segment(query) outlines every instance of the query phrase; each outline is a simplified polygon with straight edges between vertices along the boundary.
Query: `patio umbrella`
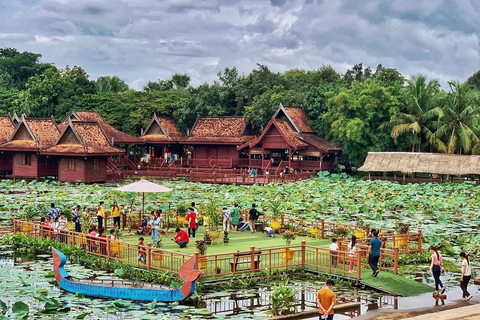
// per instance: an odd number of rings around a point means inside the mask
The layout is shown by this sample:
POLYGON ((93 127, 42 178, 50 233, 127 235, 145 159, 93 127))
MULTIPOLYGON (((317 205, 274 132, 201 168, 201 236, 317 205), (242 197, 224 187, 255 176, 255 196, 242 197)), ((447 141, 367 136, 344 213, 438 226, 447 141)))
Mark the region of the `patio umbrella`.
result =
POLYGON ((145 199, 145 193, 160 193, 169 192, 173 190, 167 187, 145 180, 139 180, 139 181, 114 189, 116 190, 126 192, 137 192, 142 193, 142 212, 139 217, 139 223, 141 223, 141 214, 144 213, 145 199))

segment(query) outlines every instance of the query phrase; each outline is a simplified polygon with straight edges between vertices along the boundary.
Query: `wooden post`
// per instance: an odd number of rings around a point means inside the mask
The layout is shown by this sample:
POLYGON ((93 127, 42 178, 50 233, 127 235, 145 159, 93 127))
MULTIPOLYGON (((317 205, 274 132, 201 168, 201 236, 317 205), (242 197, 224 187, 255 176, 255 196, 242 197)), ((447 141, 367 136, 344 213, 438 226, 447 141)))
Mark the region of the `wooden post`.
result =
MULTIPOLYGON (((75 246, 76 242, 75 238, 77 234, 77 233, 73 231, 69 231, 70 234, 72 239, 71 241, 71 245, 74 246, 75 246)), ((43 236, 43 231, 42 233, 42 238, 43 236)), ((41 227, 42 228, 43 228, 42 224, 41 227)))
POLYGON ((124 213, 126 212, 122 213, 122 230, 126 228, 127 220, 127 215, 124 213))
POLYGON ((199 263, 198 259, 199 261, 199 253, 197 252, 194 253, 195 265, 195 269, 198 270, 199 270, 198 263, 199 263))
POLYGON ((367 238, 370 233, 370 225, 371 224, 367 223, 366 228, 366 232, 367 238))
POLYGON ((150 270, 151 266, 151 256, 152 244, 148 244, 147 249, 146 247, 147 251, 147 269, 150 270))
POLYGON ((394 274, 397 274, 398 272, 398 257, 399 249, 398 247, 394 247, 394 274))
POLYGON ((418 232, 418 253, 422 253, 422 230, 419 229, 418 232))
POLYGON ((361 279, 362 266, 361 262, 361 258, 362 250, 357 250, 356 252, 356 256, 357 272, 356 279, 359 280, 361 279))
POLYGON ((107 248, 107 260, 110 260, 111 258, 111 240, 109 236, 106 240, 107 240, 106 246, 107 248))
POLYGON ((306 245, 306 240, 302 240, 301 243, 301 251, 302 249, 301 258, 301 267, 304 268, 305 268, 305 261, 306 245))
POLYGON ((282 214, 281 217, 281 228, 284 228, 284 214, 282 214))
POLYGON ((324 239, 325 237, 325 219, 321 219, 321 238, 324 239))
POLYGON ((251 253, 251 272, 254 272, 255 270, 255 261, 254 263, 255 256, 254 258, 255 254, 255 247, 253 246, 250 247, 251 253))
POLYGON ((17 232, 17 219, 19 219, 15 217, 14 220, 14 234, 18 233, 17 232))

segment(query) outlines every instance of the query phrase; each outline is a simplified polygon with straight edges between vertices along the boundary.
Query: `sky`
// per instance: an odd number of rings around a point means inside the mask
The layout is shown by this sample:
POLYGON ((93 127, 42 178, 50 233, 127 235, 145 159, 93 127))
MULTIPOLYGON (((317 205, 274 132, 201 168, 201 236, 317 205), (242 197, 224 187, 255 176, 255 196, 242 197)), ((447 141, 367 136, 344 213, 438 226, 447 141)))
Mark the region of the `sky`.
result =
POLYGON ((176 73, 185 73, 191 76, 193 85, 213 82, 224 68, 236 66, 241 73, 247 74, 259 64, 267 65, 272 71, 281 72, 295 68, 312 70, 329 64, 342 74, 358 62, 375 69, 378 64, 396 69, 408 78, 412 75, 424 74, 430 79, 438 79, 445 90, 448 80, 464 81, 480 68, 479 46, 480 20, 480 1, 470 0, 350 0, 208 0, 12 0, 0 0, 0 47, 13 47, 21 51, 28 51, 43 54, 42 62, 53 62, 59 68, 76 65, 85 69, 91 78, 117 75, 135 89, 139 90, 149 81, 166 80, 176 73))

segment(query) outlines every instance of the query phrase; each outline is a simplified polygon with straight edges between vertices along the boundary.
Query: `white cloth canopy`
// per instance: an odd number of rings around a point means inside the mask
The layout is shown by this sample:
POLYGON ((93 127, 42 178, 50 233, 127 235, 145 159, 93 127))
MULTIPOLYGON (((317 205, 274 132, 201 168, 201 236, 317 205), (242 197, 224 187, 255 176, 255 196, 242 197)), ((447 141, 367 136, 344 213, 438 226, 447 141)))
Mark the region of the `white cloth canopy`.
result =
POLYGON ((146 193, 144 192, 153 193, 158 193, 169 192, 173 190, 171 189, 166 187, 146 180, 141 180, 136 182, 114 189, 116 190, 126 192, 139 192, 146 193))

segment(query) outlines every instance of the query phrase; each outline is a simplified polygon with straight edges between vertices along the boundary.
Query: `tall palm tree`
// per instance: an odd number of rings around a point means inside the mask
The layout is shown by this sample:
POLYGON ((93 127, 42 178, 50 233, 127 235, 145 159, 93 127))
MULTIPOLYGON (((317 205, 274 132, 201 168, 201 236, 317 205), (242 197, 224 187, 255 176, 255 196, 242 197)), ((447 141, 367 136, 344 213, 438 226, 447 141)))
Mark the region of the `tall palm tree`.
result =
POLYGON ((480 121, 480 93, 473 85, 466 83, 461 84, 457 81, 448 83, 451 91, 448 95, 446 103, 442 108, 442 115, 439 120, 437 128, 434 134, 429 134, 428 137, 430 141, 439 151, 447 153, 471 153, 473 148, 480 143, 480 133, 479 129, 480 121))
MULTIPOLYGON (((437 105, 441 97, 441 93, 439 89, 439 85, 437 80, 432 80, 427 83, 426 77, 421 75, 411 77, 407 82, 405 89, 404 87, 403 101, 406 112, 400 112, 392 116, 389 122, 383 124, 380 128, 392 128, 391 135, 396 145, 397 139, 400 135, 411 133, 417 137, 418 141, 418 146, 417 151, 420 151, 422 140, 422 134, 428 135, 431 131, 431 127, 434 119, 441 115, 441 109, 437 105)), ((417 145, 412 145, 412 151, 415 151, 417 145)))

